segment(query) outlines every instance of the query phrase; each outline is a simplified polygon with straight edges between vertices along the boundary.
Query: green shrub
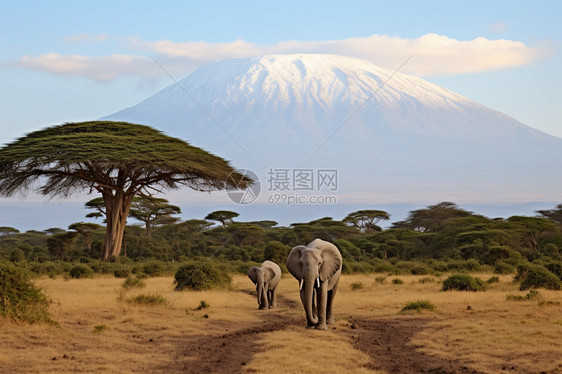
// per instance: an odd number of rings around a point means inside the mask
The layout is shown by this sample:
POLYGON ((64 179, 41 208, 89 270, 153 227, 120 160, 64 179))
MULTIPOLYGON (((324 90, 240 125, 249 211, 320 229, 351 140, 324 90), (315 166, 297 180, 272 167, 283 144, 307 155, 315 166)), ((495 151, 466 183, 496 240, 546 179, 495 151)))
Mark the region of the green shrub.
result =
POLYGON ((378 283, 384 283, 386 279, 386 276, 381 276, 383 275, 379 276, 378 276, 374 278, 375 282, 378 283))
POLYGON ((499 260, 495 263, 494 269, 494 273, 499 274, 510 274, 514 272, 516 267, 506 262, 499 260))
POLYGON ((435 278, 431 277, 424 277, 420 279, 419 278, 418 282, 423 284, 428 283, 434 282, 435 280, 435 278))
POLYGON ((526 290, 532 288, 543 288, 555 290, 560 290, 561 286, 560 281, 557 276, 552 273, 543 266, 530 264, 524 264, 526 265, 521 265, 517 268, 516 281, 520 281, 520 290, 526 290))
POLYGON ((500 280, 498 276, 493 276, 489 278, 486 282, 487 284, 498 283, 499 283, 500 280))
POLYGON ((162 275, 165 273, 165 267, 163 263, 159 261, 152 261, 145 263, 142 267, 142 272, 147 275, 151 277, 154 277, 162 275))
POLYGON ((443 283, 443 290, 446 291, 450 290, 469 291, 480 291, 485 289, 484 283, 481 279, 472 277, 472 276, 464 274, 455 274, 447 278, 443 283))
POLYGON ((136 276, 135 277, 131 276, 128 276, 122 285, 122 288, 126 290, 134 288, 142 288, 146 287, 146 283, 136 276))
POLYGON ((25 263, 26 261, 26 257, 24 251, 18 248, 15 248, 10 254, 10 262, 15 263, 25 263))
POLYGON ((26 270, 9 265, 0 265, 0 316, 9 319, 31 323, 40 322, 45 322, 54 323, 50 318, 48 311, 49 302, 41 289, 33 284, 30 275, 26 270))
POLYGON ((94 326, 94 330, 91 332, 96 333, 100 333, 109 329, 107 325, 103 324, 98 325, 94 326))
POLYGON ((119 269, 115 269, 113 273, 116 278, 127 278, 131 275, 131 271, 129 269, 125 268, 121 268, 119 269))
POLYGON ((210 305, 203 300, 201 300, 199 306, 194 309, 196 310, 200 310, 210 307, 210 305))
POLYGON ((534 290, 530 290, 525 296, 519 295, 506 295, 506 300, 511 301, 522 301, 539 299, 540 298, 540 294, 539 292, 534 290))
POLYGON ((351 285, 351 290, 359 290, 364 288, 364 287, 363 283, 359 282, 353 282, 351 285))
POLYGON ((166 298, 161 295, 155 294, 141 294, 126 300, 130 303, 138 304, 141 305, 154 306, 166 304, 167 302, 166 298))
POLYGON ((176 290, 188 289, 195 290, 202 290, 216 288, 222 288, 230 286, 232 279, 226 270, 222 267, 209 262, 200 262, 198 263, 189 263, 180 267, 175 274, 175 280, 174 282, 176 290))
POLYGON ((415 311, 420 312, 425 309, 426 310, 434 310, 435 306, 430 302, 425 300, 418 300, 420 301, 411 302, 407 303, 402 309, 401 312, 415 311))
POLYGON ((562 262, 558 261, 554 261, 556 262, 552 262, 545 264, 545 268, 547 269, 555 275, 561 280, 562 280, 562 262))
POLYGON ((75 279, 85 278, 89 278, 93 277, 93 271, 89 266, 81 264, 79 264, 71 268, 69 273, 70 277, 74 278, 75 279))
POLYGON ((423 264, 416 264, 409 269, 411 275, 425 275, 429 274, 433 272, 432 269, 427 266, 423 264))
POLYGON ((42 275, 46 275, 54 279, 57 275, 61 275, 65 272, 65 268, 59 263, 51 261, 47 262, 37 262, 29 263, 28 266, 30 270, 37 275, 41 276, 42 275))
POLYGON ((393 280, 392 278, 392 284, 404 284, 404 281, 398 278, 394 278, 393 280))

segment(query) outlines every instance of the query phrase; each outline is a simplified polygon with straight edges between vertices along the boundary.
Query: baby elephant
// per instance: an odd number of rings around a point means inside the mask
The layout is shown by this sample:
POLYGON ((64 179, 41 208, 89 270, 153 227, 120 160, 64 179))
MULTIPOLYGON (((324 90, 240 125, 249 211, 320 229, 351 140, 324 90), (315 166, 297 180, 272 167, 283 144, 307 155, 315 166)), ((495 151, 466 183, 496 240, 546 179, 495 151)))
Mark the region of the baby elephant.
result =
POLYGON ((281 277, 281 269, 277 264, 271 261, 264 261, 259 267, 255 266, 249 269, 248 276, 256 286, 257 296, 257 300, 259 305, 259 309, 263 309, 274 308, 276 304, 275 293, 281 277))

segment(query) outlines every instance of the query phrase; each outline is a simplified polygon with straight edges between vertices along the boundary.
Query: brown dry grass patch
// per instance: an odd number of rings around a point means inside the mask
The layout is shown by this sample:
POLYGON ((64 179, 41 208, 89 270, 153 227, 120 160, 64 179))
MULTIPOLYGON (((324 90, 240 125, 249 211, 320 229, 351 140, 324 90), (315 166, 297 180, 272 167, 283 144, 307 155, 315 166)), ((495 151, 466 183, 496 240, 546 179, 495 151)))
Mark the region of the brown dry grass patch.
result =
MULTIPOLYGON (((298 292, 298 283, 288 275, 281 280, 279 306, 276 310, 258 311, 253 284, 243 275, 234 276, 233 289, 225 291, 173 291, 172 277, 146 278, 147 287, 123 292, 123 280, 110 277, 72 280, 42 279, 37 282, 53 301, 50 310, 52 316, 61 326, 16 324, 0 319, 0 368, 7 372, 30 373, 69 373, 92 372, 126 373, 153 372, 243 372, 247 373, 288 372, 312 373, 325 366, 317 363, 328 361, 329 372, 388 372, 395 368, 407 373, 414 363, 407 360, 425 360, 426 369, 435 369, 437 365, 463 372, 562 372, 562 325, 561 312, 562 292, 540 290, 541 300, 506 301, 506 295, 523 294, 512 281, 513 276, 502 276, 484 292, 443 292, 441 282, 447 275, 433 281, 419 282, 425 276, 399 276, 405 283, 375 282, 376 275, 343 276, 335 303, 336 324, 327 332, 307 330, 298 292), (420 299, 427 300, 436 306, 435 310, 407 316, 397 314, 406 303, 420 299), (125 300, 140 294, 156 294, 168 299, 165 305, 150 306, 130 304, 125 300), (210 306, 197 311, 202 300, 210 306), (95 326, 107 326, 101 332, 95 333, 95 326), (352 284, 363 284, 359 290, 352 284)), ((485 281, 491 274, 482 274, 485 281)))

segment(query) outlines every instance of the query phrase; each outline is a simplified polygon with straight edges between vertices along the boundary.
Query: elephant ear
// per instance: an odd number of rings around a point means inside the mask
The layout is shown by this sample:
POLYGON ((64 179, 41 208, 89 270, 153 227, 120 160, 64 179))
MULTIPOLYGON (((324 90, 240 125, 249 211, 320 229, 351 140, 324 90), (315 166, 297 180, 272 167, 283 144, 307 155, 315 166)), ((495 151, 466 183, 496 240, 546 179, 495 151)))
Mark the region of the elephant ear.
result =
POLYGON ((302 279, 302 265, 300 261, 301 255, 301 250, 305 248, 305 246, 300 245, 293 248, 289 254, 286 263, 288 271, 299 281, 302 279))
POLYGON ((251 268, 250 268, 248 273, 248 277, 251 279, 254 284, 257 284, 257 274, 258 268, 259 267, 255 266, 251 268))
POLYGON ((271 267, 267 267, 266 269, 265 267, 265 279, 268 283, 269 282, 275 277, 275 272, 271 267))
POLYGON ((319 271, 320 279, 323 281, 330 279, 336 272, 342 268, 342 258, 340 253, 337 247, 333 243, 322 241, 315 246, 321 251, 321 255, 323 260, 323 264, 319 271))

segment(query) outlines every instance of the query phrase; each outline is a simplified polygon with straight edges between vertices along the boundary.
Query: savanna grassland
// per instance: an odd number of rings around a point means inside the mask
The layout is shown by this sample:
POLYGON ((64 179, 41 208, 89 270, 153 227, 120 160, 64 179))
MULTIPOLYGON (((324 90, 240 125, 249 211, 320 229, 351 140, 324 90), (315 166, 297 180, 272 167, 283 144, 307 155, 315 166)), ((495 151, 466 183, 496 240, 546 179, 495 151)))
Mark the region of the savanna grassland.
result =
MULTIPOLYGON (((49 312, 58 325, 44 323, 26 324, 0 319, 0 371, 15 373, 77 373, 88 372, 133 373, 220 372, 235 373, 310 373, 319 371, 344 373, 431 372, 488 373, 562 373, 562 292, 540 289, 536 292, 521 291, 511 275, 499 275, 499 282, 490 283, 484 292, 443 291, 442 282, 448 274, 436 276, 418 275, 343 275, 335 302, 336 324, 327 331, 307 330, 296 281, 286 273, 281 282, 278 308, 258 311, 253 284, 245 275, 234 275, 231 289, 207 291, 174 291, 172 276, 143 279, 147 287, 124 290, 123 279, 105 276, 84 279, 42 278, 35 281, 52 301, 49 312), (435 309, 400 313, 401 309, 411 301, 427 300, 435 309)), ((493 274, 476 274, 484 281, 493 274)))

